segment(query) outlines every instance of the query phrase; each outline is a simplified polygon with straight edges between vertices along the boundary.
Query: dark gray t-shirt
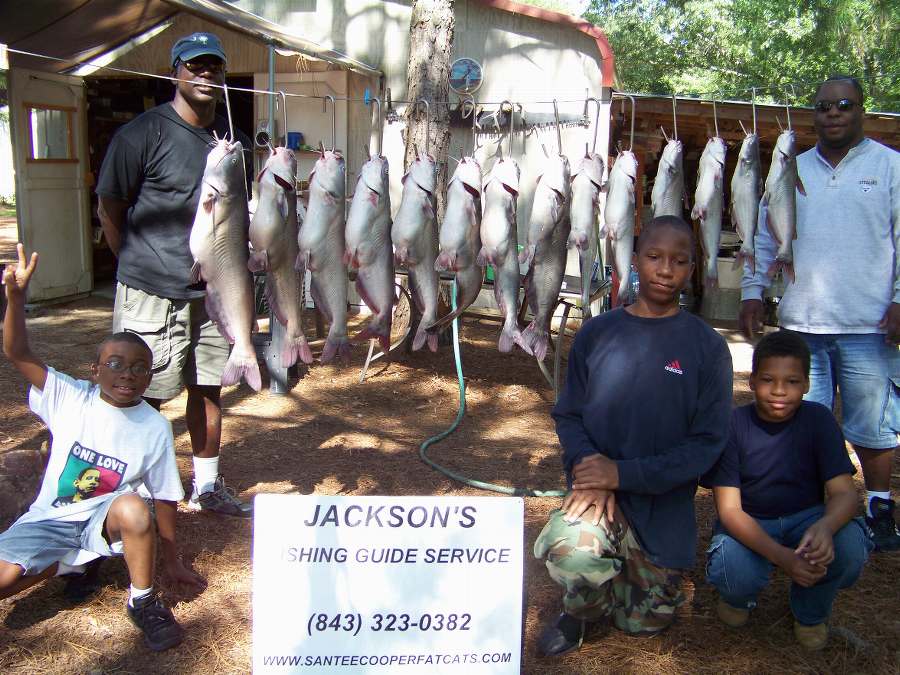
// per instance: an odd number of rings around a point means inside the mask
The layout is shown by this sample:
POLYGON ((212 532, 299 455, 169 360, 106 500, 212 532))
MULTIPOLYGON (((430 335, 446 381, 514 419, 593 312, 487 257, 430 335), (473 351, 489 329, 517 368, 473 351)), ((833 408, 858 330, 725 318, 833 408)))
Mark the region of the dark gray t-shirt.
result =
MULTIPOLYGON (((181 299, 203 297, 204 291, 190 286, 190 272, 193 262, 189 247, 189 236, 199 201, 200 186, 208 154, 214 141, 213 131, 221 138, 228 134, 228 120, 218 115, 210 128, 194 127, 183 120, 168 102, 145 112, 118 130, 114 136, 103 162, 96 191, 101 196, 130 202, 131 206, 128 211, 119 254, 117 279, 122 283, 164 298, 181 299)), ((237 130, 237 138, 244 147, 249 181, 252 175, 249 138, 237 130)))

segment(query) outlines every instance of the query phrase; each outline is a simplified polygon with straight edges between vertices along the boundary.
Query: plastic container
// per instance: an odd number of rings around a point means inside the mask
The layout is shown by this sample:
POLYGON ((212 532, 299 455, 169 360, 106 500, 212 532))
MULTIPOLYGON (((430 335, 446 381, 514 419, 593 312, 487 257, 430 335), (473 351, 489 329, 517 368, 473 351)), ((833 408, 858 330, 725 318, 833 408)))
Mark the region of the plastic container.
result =
POLYGON ((287 147, 292 150, 297 150, 301 148, 304 144, 304 136, 302 132, 287 132, 287 147))

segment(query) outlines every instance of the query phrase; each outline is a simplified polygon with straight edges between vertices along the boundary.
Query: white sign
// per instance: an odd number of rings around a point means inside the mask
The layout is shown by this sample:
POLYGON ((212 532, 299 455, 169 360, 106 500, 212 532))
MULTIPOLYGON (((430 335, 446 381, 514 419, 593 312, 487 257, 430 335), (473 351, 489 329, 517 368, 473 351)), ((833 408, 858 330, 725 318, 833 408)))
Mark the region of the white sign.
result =
POLYGON ((255 498, 253 552, 253 669, 255 673, 489 673, 519 673, 522 629, 523 505, 522 498, 462 497, 340 497, 261 494, 255 498))

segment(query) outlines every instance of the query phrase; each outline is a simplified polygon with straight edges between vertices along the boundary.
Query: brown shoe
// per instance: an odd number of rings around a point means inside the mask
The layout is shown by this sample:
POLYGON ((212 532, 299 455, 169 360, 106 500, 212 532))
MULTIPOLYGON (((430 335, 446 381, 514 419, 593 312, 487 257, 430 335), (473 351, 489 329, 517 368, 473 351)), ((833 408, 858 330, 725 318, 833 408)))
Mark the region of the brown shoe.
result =
POLYGON ((794 624, 794 635, 801 647, 809 651, 818 651, 823 649, 826 645, 828 638, 828 625, 824 622, 816 625, 808 626, 795 621, 794 624))
POLYGON ((739 628, 745 625, 749 621, 750 610, 745 608, 743 609, 733 607, 720 598, 717 603, 716 610, 719 619, 726 625, 733 628, 739 628))

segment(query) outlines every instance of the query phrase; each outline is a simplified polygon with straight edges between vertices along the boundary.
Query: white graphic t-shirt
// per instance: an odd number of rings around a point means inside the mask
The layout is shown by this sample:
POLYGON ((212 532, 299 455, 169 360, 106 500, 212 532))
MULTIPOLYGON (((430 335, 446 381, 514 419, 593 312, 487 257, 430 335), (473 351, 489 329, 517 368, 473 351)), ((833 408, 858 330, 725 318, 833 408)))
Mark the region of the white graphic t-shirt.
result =
POLYGON ((163 500, 180 501, 184 495, 175 459, 173 436, 169 421, 144 401, 132 407, 118 408, 101 399, 99 386, 68 376, 49 367, 44 389, 30 388, 29 406, 47 425, 53 437, 48 464, 37 499, 17 522, 48 520, 83 521, 89 519, 95 510, 118 494, 136 491, 143 482, 152 497, 163 500))

